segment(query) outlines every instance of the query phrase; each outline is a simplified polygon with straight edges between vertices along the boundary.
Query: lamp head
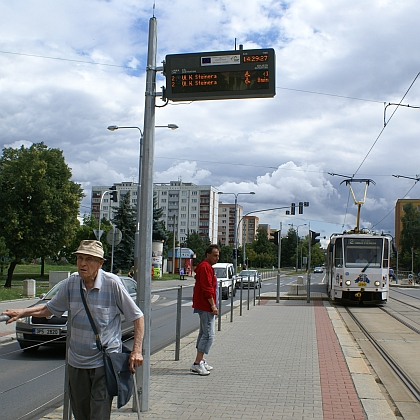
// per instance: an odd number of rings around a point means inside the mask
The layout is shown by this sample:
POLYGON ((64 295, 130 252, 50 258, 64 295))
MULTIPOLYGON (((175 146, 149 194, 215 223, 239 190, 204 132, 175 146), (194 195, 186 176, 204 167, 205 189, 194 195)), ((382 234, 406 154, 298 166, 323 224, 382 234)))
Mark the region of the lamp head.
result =
POLYGON ((111 131, 114 131, 118 129, 118 126, 114 125, 110 126, 108 126, 107 129, 111 131))

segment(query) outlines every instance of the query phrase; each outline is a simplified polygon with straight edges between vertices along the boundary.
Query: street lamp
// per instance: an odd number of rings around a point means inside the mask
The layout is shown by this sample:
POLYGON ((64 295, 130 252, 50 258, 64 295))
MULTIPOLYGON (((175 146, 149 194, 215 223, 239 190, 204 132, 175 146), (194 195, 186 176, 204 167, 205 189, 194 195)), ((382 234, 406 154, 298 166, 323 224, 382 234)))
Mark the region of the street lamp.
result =
POLYGON ((236 279, 237 269, 237 201, 238 195, 247 195, 247 194, 251 195, 255 195, 255 192, 251 191, 252 192, 245 192, 241 193, 241 192, 237 193, 225 192, 218 192, 218 194, 230 195, 234 195, 235 196, 234 207, 234 213, 235 211, 234 220, 234 271, 235 277, 236 279))
MULTIPOLYGON (((140 262, 141 258, 140 233, 141 216, 140 205, 142 169, 141 165, 143 157, 143 132, 138 126, 119 126, 113 125, 108 127, 108 130, 113 131, 120 129, 137 129, 140 133, 139 171, 138 178, 137 201, 137 215, 135 241, 135 277, 138 287, 138 291, 136 297, 136 303, 139 307, 143 306, 142 310, 144 314, 144 322, 143 357, 144 358, 142 367, 136 370, 137 383, 140 385, 142 392, 142 404, 147 412, 148 408, 148 399, 150 383, 150 353, 151 333, 150 329, 151 307, 151 277, 146 275, 143 282, 140 281, 140 262), (142 301, 144 304, 140 305, 142 301)), ((169 128, 174 130, 179 127, 174 124, 162 125, 156 126, 157 127, 169 128)), ((149 245, 151 248, 151 240, 149 245)))
MULTIPOLYGON (((300 253, 298 252, 299 236, 298 231, 299 227, 308 225, 306 223, 304 224, 298 225, 296 228, 296 263, 296 272, 298 271, 298 267, 299 259, 298 254, 300 253)), ((288 225, 291 226, 294 227, 293 223, 288 225)))

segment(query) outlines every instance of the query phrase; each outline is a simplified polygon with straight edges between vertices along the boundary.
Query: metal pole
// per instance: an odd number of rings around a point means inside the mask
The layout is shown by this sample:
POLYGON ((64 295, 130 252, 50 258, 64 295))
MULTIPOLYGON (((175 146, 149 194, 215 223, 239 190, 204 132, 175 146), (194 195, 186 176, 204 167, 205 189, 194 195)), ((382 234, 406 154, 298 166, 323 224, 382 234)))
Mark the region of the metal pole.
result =
POLYGON ((232 277, 231 286, 231 311, 230 322, 233 322, 233 305, 234 301, 233 294, 235 287, 236 275, 233 279, 232 277))
POLYGON ((181 328, 181 320, 182 298, 182 285, 180 285, 177 294, 177 308, 176 329, 176 338, 175 357, 175 361, 179 361, 180 359, 180 350, 181 328))
POLYGON ((309 225, 309 230, 308 249, 308 262, 307 281, 307 303, 310 303, 310 278, 311 258, 311 237, 310 222, 309 225))
POLYGON ((175 255, 176 247, 175 249, 176 243, 176 237, 175 228, 176 218, 176 214, 174 214, 173 217, 173 251, 172 266, 173 264, 172 270, 172 274, 175 274, 175 264, 176 258, 175 260, 175 255))
POLYGON ((237 273, 237 198, 238 194, 234 194, 235 196, 234 209, 235 213, 234 218, 234 275, 236 279, 237 273))
POLYGON ((278 248, 278 269, 277 282, 277 286, 276 303, 279 303, 280 299, 280 289, 281 269, 281 236, 282 226, 282 222, 280 222, 278 236, 278 243, 279 241, 278 248))
POLYGON ((141 158, 141 188, 139 234, 136 238, 137 242, 137 255, 138 259, 137 276, 138 288, 137 303, 144 313, 143 363, 140 369, 136 369, 137 381, 141 390, 141 411, 149 411, 150 377, 150 353, 151 331, 151 285, 152 251, 153 205, 153 176, 154 154, 155 122, 155 95, 156 73, 157 33, 157 21, 154 16, 149 22, 148 51, 146 74, 145 109, 144 114, 143 151, 141 158))
POLYGON ((221 309, 222 303, 222 281, 219 281, 219 295, 218 312, 218 331, 221 331, 221 325, 222 307, 221 309))

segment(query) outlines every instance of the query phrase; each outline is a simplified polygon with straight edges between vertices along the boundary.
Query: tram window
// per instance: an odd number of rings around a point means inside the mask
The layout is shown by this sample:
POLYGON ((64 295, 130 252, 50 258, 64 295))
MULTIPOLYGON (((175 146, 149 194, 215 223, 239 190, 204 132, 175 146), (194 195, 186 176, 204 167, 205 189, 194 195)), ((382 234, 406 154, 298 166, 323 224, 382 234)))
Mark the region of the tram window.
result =
POLYGON ((346 267, 353 267, 357 268, 366 266, 380 268, 382 261, 382 239, 376 239, 363 240, 365 241, 359 240, 360 241, 345 239, 345 249, 346 267))
POLYGON ((342 267, 343 265, 343 254, 342 239, 338 237, 335 243, 335 256, 334 263, 335 267, 342 267))
POLYGON ((389 253, 389 244, 388 240, 384 240, 384 251, 383 262, 383 266, 384 268, 388 268, 389 264, 389 259, 388 261, 389 253))

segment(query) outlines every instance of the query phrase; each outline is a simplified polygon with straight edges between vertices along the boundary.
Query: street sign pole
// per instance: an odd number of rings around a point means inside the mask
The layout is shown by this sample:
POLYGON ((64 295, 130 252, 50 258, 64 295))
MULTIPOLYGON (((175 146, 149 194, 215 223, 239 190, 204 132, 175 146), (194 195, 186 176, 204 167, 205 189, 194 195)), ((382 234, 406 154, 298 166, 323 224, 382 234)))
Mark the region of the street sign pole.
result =
POLYGON ((140 395, 141 412, 149 411, 150 375, 151 311, 151 289, 152 249, 153 207, 153 173, 155 126, 155 95, 156 73, 157 33, 157 21, 154 16, 149 21, 148 52, 146 74, 143 147, 141 159, 141 197, 137 199, 140 206, 139 234, 136 238, 136 244, 138 267, 135 267, 135 273, 138 286, 137 303, 143 312, 144 317, 143 364, 136 372, 140 395))

